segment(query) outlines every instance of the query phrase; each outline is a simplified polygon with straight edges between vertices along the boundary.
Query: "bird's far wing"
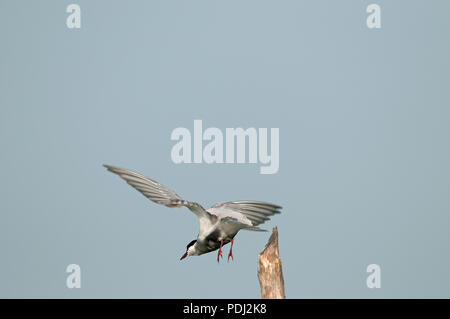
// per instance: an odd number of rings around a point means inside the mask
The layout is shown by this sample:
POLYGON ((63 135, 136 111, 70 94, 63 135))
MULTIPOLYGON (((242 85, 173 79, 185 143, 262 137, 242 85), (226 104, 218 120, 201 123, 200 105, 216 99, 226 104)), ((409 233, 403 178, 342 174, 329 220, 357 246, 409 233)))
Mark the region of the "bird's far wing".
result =
POLYGON ((215 204, 212 208, 219 208, 232 210, 241 214, 251 221, 252 225, 255 226, 259 225, 270 219, 269 217, 275 214, 279 214, 282 207, 266 202, 243 200, 244 201, 223 202, 215 204))
POLYGON ((156 203, 172 208, 184 206, 188 208, 197 215, 199 219, 206 218, 211 220, 211 215, 200 205, 196 203, 183 200, 178 194, 159 183, 135 172, 125 169, 108 165, 103 166, 107 168, 107 170, 118 175, 134 188, 143 194, 147 198, 156 203))
POLYGON ((237 232, 242 229, 245 230, 255 231, 266 232, 267 230, 259 228, 260 227, 255 226, 251 226, 246 224, 239 221, 235 218, 231 217, 225 217, 221 219, 220 220, 220 221, 222 230, 229 234, 232 234, 237 232))

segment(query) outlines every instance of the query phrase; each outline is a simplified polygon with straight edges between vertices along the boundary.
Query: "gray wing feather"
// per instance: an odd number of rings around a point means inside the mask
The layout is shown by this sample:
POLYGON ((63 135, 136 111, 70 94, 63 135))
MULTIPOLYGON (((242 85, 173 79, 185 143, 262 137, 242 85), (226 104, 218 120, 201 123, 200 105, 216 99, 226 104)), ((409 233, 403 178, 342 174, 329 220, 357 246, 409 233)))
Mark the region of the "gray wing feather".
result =
POLYGON ((238 231, 241 229, 253 231, 266 232, 268 231, 255 226, 251 226, 243 223, 232 217, 225 217, 220 220, 222 225, 220 226, 228 233, 233 233, 238 231))
POLYGON ((177 194, 163 185, 140 174, 126 169, 108 165, 104 165, 107 169, 109 171, 118 175, 134 188, 140 192, 146 197, 152 201, 158 204, 173 208, 184 206, 191 210, 193 212, 199 217, 206 217, 211 218, 211 216, 202 206, 197 203, 185 201, 177 194))
POLYGON ((261 224, 270 219, 269 216, 280 213, 281 206, 276 205, 266 202, 256 201, 242 200, 244 201, 223 202, 215 204, 212 208, 219 208, 230 209, 238 212, 244 215, 251 221, 254 227, 261 224))

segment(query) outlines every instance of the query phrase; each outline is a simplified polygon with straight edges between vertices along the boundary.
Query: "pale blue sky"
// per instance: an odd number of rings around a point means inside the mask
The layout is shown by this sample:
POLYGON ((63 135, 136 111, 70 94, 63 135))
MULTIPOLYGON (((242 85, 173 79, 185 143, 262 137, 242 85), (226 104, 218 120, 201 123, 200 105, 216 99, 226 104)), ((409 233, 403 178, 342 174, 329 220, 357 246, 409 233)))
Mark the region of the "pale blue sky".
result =
POLYGON ((283 206, 282 213, 263 226, 278 228, 288 298, 371 298, 450 297, 449 255, 450 191, 449 1, 275 1, 257 0, 237 1, 76 1, 82 9, 82 29, 70 31, 65 25, 67 1, 0 1, 0 297, 124 298, 259 298, 259 287, 256 275, 256 260, 270 234, 243 232, 236 237, 233 262, 217 264, 214 253, 178 261, 186 246, 197 235, 198 221, 187 209, 173 210, 152 203, 101 166, 105 163, 133 169, 170 187, 186 199, 208 206, 219 201, 250 199, 270 201, 283 206), (276 175, 259 175, 259 165, 174 164, 170 159, 171 133, 175 127, 192 127, 194 119, 202 119, 204 127, 276 127, 280 129, 280 169, 276 175), (367 5, 374 2, 382 6, 382 29, 370 31, 365 24, 367 5), (82 270, 82 288, 69 290, 65 285, 67 264, 78 263, 82 270), (366 265, 378 263, 382 270, 382 289, 371 290, 366 287, 366 265))

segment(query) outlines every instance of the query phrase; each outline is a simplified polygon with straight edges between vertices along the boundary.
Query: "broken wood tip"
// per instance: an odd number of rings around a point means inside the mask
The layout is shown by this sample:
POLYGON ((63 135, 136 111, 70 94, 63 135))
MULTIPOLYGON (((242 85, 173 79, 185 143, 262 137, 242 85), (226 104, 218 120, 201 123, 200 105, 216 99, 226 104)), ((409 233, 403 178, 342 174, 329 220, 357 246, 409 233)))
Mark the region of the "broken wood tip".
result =
POLYGON ((279 256, 278 233, 277 227, 274 227, 271 235, 265 247, 258 257, 258 273, 257 273, 261 291, 261 297, 265 299, 285 299, 284 284, 284 280, 282 272, 282 263, 279 256))

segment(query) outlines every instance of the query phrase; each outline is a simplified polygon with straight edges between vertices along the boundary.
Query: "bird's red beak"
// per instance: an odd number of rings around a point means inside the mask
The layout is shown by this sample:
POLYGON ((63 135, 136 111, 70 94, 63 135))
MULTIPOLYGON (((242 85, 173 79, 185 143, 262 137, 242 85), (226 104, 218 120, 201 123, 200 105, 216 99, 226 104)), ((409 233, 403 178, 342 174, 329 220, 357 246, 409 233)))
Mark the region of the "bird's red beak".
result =
POLYGON ((181 260, 187 257, 188 253, 187 252, 179 259, 181 260))

